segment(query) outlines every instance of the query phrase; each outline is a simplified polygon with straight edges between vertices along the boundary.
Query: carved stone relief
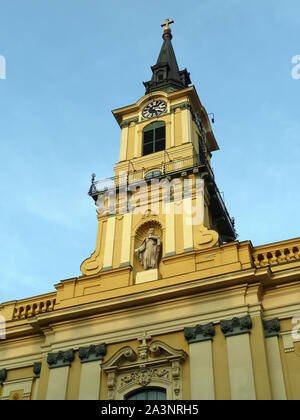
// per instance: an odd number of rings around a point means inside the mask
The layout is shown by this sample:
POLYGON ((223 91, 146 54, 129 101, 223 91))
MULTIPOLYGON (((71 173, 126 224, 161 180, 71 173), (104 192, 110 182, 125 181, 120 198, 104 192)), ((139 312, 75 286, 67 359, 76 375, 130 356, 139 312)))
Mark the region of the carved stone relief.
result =
POLYGON ((108 400, 123 400, 129 393, 142 387, 152 386, 156 386, 165 388, 167 392, 167 400, 178 400, 182 399, 182 382, 181 363, 184 362, 187 356, 183 350, 177 350, 160 341, 154 341, 148 346, 146 337, 138 348, 138 354, 129 346, 122 348, 118 351, 106 362, 101 366, 107 375, 108 400))

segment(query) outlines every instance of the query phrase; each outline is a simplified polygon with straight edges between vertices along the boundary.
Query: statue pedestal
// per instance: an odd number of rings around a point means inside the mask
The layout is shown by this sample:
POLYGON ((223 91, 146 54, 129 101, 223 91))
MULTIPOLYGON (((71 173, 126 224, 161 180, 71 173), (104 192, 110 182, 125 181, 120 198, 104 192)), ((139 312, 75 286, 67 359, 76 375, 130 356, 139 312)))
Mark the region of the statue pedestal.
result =
POLYGON ((138 284, 153 281, 157 280, 160 278, 159 274, 158 269, 150 269, 136 274, 136 284, 138 284))

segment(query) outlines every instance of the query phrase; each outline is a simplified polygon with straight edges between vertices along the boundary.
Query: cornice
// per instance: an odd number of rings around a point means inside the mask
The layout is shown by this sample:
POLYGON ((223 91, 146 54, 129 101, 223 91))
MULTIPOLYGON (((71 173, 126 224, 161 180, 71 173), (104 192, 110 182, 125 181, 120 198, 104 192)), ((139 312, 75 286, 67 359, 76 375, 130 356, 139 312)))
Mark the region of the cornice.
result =
MULTIPOLYGON (((7 323, 6 337, 9 339, 17 337, 34 335, 39 332, 41 328, 53 323, 73 320, 92 315, 118 310, 123 310, 130 307, 146 305, 151 302, 168 301, 173 298, 188 297, 194 294, 210 291, 215 291, 230 286, 234 286, 240 284, 248 284, 261 283, 263 290, 268 292, 271 284, 275 285, 284 280, 286 284, 281 283, 280 287, 284 287, 287 293, 290 286, 295 286, 295 282, 289 285, 288 282, 299 278, 300 268, 298 267, 288 270, 272 273, 268 267, 264 267, 257 269, 252 268, 231 273, 194 280, 185 281, 185 275, 181 275, 182 283, 171 284, 172 279, 165 279, 169 284, 149 290, 137 286, 141 285, 128 286, 123 296, 114 297, 95 302, 85 303, 57 309, 51 312, 42 313, 22 321, 22 324, 12 321, 7 323)), ((276 305, 274 308, 264 307, 264 319, 271 319, 277 317, 281 319, 293 316, 293 310, 299 312, 300 306, 294 302, 289 305, 276 305)), ((5 345, 6 340, 3 341, 0 345, 5 345)), ((169 260, 175 258, 170 256, 169 260)), ((160 284, 155 281, 155 285, 160 284)), ((84 278, 88 280, 89 276, 84 278)), ((188 257, 186 255, 181 258, 188 257)))

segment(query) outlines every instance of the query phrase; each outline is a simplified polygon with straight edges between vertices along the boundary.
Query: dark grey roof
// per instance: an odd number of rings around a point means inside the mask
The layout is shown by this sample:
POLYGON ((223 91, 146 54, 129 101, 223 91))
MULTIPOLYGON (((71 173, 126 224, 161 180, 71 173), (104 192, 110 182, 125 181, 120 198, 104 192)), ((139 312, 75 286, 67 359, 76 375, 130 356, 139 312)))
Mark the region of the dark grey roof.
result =
POLYGON ((151 81, 147 82, 143 82, 146 89, 146 94, 155 91, 160 90, 170 92, 186 88, 191 83, 190 79, 189 74, 186 69, 180 71, 177 62, 174 50, 171 42, 172 38, 171 30, 164 30, 163 38, 163 42, 157 62, 154 66, 151 67, 153 74, 151 81))

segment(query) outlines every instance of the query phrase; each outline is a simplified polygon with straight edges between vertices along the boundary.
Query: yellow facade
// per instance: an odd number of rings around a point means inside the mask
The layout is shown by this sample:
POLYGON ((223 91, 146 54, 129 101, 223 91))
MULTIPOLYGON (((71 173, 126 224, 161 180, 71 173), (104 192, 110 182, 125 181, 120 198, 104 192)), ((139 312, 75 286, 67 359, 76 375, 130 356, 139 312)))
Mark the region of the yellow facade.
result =
MULTIPOLYGON (((222 241, 216 226, 212 195, 204 182, 202 218, 191 224, 187 223, 187 215, 178 205, 198 206, 196 184, 210 173, 211 153, 218 148, 208 117, 193 86, 173 91, 156 90, 144 96, 133 105, 112 111, 121 129, 120 158, 115 167, 112 183, 116 188, 116 212, 97 212, 98 227, 95 252, 81 264, 82 276, 61 281, 50 294, 0 304, 0 311, 5 320, 6 339, 0 340, 0 399, 54 399, 85 399, 104 400, 125 399, 133 392, 154 387, 164 389, 168 400, 231 400, 247 399, 270 400, 300 399, 300 254, 300 238, 254 247, 250 241, 222 241), (165 203, 159 186, 154 187, 154 196, 149 182, 135 201, 137 210, 121 211, 124 198, 121 191, 122 179, 141 181, 156 170, 162 179, 188 179, 192 185, 190 196, 165 203), (146 277, 135 251, 140 245, 150 227, 162 240, 162 254, 155 278, 146 277), (165 149, 143 156, 143 133, 149 123, 165 122, 165 149), (157 100, 165 101, 166 109, 160 116, 148 119, 143 117, 143 108, 157 100), (201 172, 199 137, 205 142, 206 173, 201 172), (195 119, 196 114, 200 117, 205 131, 205 140, 195 119)), ((109 189, 95 193, 95 204, 109 189)))

